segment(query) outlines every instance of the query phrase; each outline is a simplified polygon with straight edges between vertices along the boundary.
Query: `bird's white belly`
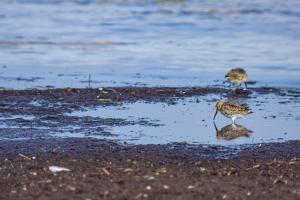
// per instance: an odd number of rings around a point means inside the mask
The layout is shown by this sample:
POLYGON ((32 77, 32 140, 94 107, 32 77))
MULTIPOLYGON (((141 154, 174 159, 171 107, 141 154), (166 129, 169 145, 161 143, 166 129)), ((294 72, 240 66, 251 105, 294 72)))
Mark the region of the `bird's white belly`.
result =
POLYGON ((228 118, 239 118, 243 117, 243 115, 237 114, 230 114, 223 111, 221 111, 222 114, 228 118))

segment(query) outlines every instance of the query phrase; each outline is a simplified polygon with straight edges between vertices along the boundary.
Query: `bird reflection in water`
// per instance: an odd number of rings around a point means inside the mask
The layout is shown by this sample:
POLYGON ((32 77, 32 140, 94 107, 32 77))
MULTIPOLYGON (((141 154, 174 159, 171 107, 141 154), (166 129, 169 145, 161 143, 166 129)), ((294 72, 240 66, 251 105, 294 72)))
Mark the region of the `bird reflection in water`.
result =
POLYGON ((216 138, 219 139, 227 140, 231 140, 235 139, 239 137, 249 137, 250 135, 253 131, 250 130, 246 128, 241 125, 236 124, 232 124, 224 126, 221 130, 218 130, 218 129, 215 123, 214 122, 214 126, 216 130, 216 138))

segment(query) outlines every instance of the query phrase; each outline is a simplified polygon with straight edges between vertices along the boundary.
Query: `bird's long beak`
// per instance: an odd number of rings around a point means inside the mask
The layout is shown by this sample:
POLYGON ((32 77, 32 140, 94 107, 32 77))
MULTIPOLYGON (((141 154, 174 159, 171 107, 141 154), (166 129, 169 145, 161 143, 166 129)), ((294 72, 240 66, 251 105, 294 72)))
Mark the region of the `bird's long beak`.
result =
POLYGON ((213 120, 215 120, 216 116, 218 112, 217 110, 216 110, 213 120))
POLYGON ((219 131, 215 123, 216 122, 213 122, 216 132, 220 132, 219 131))

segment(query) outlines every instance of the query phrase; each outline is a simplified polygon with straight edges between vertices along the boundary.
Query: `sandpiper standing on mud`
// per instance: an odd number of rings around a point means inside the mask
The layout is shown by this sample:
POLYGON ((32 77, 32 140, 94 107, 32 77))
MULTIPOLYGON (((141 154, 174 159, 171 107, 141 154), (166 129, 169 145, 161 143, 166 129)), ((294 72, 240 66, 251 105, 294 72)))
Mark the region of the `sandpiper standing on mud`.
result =
POLYGON ((217 102, 216 106, 216 111, 213 119, 215 120, 215 118, 218 112, 220 112, 225 116, 232 119, 232 123, 235 124, 235 119, 238 118, 242 117, 249 114, 253 113, 248 107, 244 107, 236 103, 232 102, 217 102))
POLYGON ((245 89, 247 89, 247 86, 246 81, 248 80, 248 76, 246 72, 243 68, 233 68, 235 69, 231 69, 225 76, 230 83, 237 84, 239 85, 244 83, 245 85, 245 89))

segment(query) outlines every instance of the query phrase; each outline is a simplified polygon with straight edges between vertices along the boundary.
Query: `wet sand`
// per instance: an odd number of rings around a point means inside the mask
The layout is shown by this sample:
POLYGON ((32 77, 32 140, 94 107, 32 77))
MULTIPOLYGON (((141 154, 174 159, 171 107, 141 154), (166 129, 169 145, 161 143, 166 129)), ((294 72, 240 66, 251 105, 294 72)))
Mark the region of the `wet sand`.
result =
MULTIPOLYGON (((0 96, 2 100, 0 108, 2 115, 8 117, 3 120, 8 127, 1 127, 1 136, 7 136, 5 140, 0 140, 0 199, 130 199, 267 199, 300 199, 299 185, 300 171, 300 141, 246 145, 232 147, 209 145, 192 145, 185 143, 175 143, 163 145, 130 145, 120 141, 92 139, 88 137, 84 138, 54 138, 50 133, 58 131, 67 124, 72 127, 76 125, 81 127, 81 131, 91 131, 98 128, 101 134, 112 134, 101 129, 101 125, 115 126, 126 124, 144 124, 155 125, 148 121, 135 121, 123 119, 104 119, 100 118, 67 116, 63 114, 86 107, 116 105, 125 102, 134 102, 139 100, 159 102, 176 103, 175 99, 179 98, 212 94, 228 94, 228 90, 221 88, 210 87, 184 88, 143 88, 127 87, 123 88, 33 90, 0 90, 0 96), (64 172, 52 173, 48 167, 53 165, 68 168, 71 172, 64 172), (15 115, 20 116, 34 116, 34 118, 18 117, 8 118, 15 115), (36 127, 49 127, 43 129, 36 127)), ((281 96, 299 97, 298 90, 284 90, 273 88, 253 88, 246 92, 238 91, 232 95, 247 97, 254 92, 260 94, 275 94, 281 96)), ((281 103, 289 105, 289 101, 281 103)))

